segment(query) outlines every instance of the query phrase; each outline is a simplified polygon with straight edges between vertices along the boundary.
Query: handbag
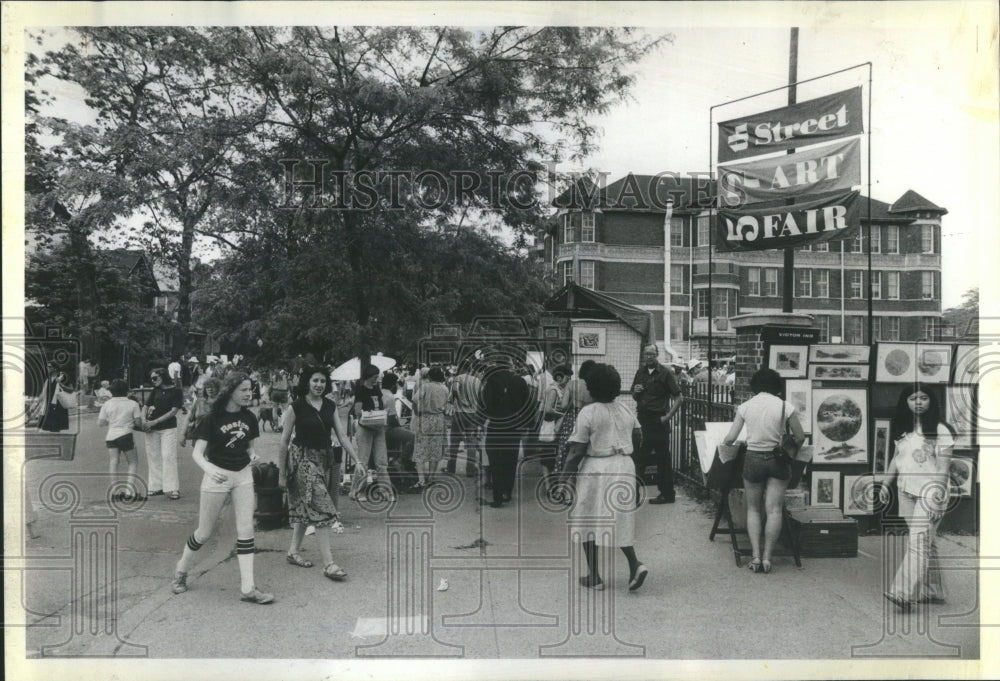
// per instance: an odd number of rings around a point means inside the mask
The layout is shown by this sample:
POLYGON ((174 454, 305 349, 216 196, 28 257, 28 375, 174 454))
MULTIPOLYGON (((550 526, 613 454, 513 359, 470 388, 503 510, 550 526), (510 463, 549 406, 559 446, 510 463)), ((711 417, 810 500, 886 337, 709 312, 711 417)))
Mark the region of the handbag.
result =
POLYGON ((800 445, 796 442, 794 436, 791 434, 785 414, 785 406, 783 400, 782 415, 782 421, 784 425, 784 431, 781 437, 779 445, 772 451, 778 459, 785 462, 789 465, 790 472, 789 487, 795 487, 799 484, 804 473, 807 462, 798 460, 797 457, 800 445))
POLYGON ((54 397, 63 408, 68 410, 79 406, 78 395, 76 392, 67 391, 57 384, 56 392, 54 397))
POLYGON ((538 436, 539 442, 545 442, 549 443, 555 441, 559 425, 562 419, 561 418, 556 420, 550 421, 543 420, 540 426, 538 436))
POLYGON ((373 428, 381 427, 387 425, 387 413, 385 409, 379 410, 363 411, 359 422, 361 426, 373 428))

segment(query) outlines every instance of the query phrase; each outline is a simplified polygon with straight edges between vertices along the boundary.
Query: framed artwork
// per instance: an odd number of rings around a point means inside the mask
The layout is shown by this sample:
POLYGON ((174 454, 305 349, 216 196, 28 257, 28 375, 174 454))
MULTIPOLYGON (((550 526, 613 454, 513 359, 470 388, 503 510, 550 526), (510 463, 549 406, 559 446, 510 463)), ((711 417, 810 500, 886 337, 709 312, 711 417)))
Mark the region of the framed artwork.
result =
POLYGON ((916 379, 915 356, 915 344, 909 343, 879 343, 877 352, 876 375, 876 381, 886 383, 911 383, 916 379))
POLYGON ((607 331, 605 327, 573 327, 573 340, 574 354, 581 355, 602 355, 606 354, 606 333, 607 331))
POLYGON ((867 390, 862 388, 813 389, 812 401, 813 405, 813 425, 812 430, 814 449, 814 463, 825 464, 868 464, 868 432, 867 401, 867 390))
POLYGON ((860 364, 810 364, 809 369, 809 379, 814 380, 837 381, 867 381, 869 376, 869 366, 860 364))
POLYGON ((809 358, 810 363, 834 363, 865 364, 869 363, 870 355, 870 346, 866 345, 814 345, 810 347, 809 358))
POLYGON ((974 480, 973 472, 974 466, 972 459, 961 457, 953 457, 950 462, 949 469, 950 485, 952 495, 964 497, 971 497, 974 480))
POLYGON ((809 435, 812 431, 812 385, 810 380, 806 379, 788 379, 785 384, 786 400, 796 406, 796 413, 799 417, 799 421, 805 433, 809 435))
POLYGON ((840 508, 840 481, 841 475, 839 471, 812 471, 810 506, 817 507, 840 508))
POLYGON ((958 345, 955 347, 954 368, 954 375, 952 381, 955 384, 977 384, 979 380, 979 345, 958 345))
POLYGON ((806 374, 808 346, 786 345, 771 345, 769 353, 769 367, 775 371, 784 378, 805 378, 806 374))
POLYGON ((876 474, 881 474, 886 472, 890 459, 890 443, 889 439, 890 419, 876 419, 874 429, 873 452, 873 463, 872 472, 876 474))
POLYGON ((925 383, 948 383, 950 377, 951 361, 951 345, 934 345, 921 343, 916 345, 915 358, 916 380, 925 383))
POLYGON ((888 504, 888 489, 882 485, 878 483, 874 475, 861 475, 857 476, 844 476, 844 500, 843 509, 844 515, 870 515, 875 513, 876 507, 883 508, 888 504))
POLYGON ((975 446, 975 427, 977 419, 976 385, 955 385, 946 387, 945 404, 946 421, 956 430, 955 441, 955 447, 966 448, 975 446))

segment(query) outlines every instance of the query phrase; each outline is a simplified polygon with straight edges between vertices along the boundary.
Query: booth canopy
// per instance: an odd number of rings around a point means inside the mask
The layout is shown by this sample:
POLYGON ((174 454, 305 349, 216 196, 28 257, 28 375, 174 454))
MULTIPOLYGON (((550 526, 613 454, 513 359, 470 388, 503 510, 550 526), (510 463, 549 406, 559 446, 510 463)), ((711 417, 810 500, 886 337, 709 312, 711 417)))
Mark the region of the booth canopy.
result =
POLYGON ((641 335, 644 344, 655 343, 655 328, 652 313, 634 306, 604 293, 584 288, 572 281, 558 291, 544 303, 545 311, 566 313, 572 318, 620 320, 641 335))

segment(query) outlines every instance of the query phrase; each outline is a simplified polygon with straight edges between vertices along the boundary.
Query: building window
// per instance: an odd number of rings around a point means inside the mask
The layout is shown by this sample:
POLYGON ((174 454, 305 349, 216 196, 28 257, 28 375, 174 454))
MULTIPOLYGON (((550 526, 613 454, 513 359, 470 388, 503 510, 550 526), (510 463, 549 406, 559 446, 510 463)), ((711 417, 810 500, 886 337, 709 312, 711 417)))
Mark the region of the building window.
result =
POLYGON ((937 317, 924 317, 924 339, 930 341, 939 341, 941 337, 941 320, 937 317))
POLYGON ((581 242, 595 242, 595 215, 592 213, 582 213, 581 242))
POLYGON ((764 271, 765 278, 764 285, 764 295, 768 297, 778 297, 778 272, 777 268, 765 268, 764 271))
POLYGON ((931 224, 925 224, 921 226, 921 252, 925 254, 933 254, 936 252, 935 245, 935 238, 936 226, 931 224))
POLYGON ((882 318, 875 315, 872 319, 872 338, 876 340, 880 340, 881 338, 882 318))
POLYGON ((878 226, 873 226, 870 228, 871 248, 871 253, 877 254, 881 253, 881 228, 878 226))
POLYGON ((851 270, 848 272, 849 280, 850 298, 865 298, 863 283, 863 270, 851 270))
POLYGON ((704 318, 708 316, 709 312, 709 293, 708 289, 699 289, 697 292, 697 317, 704 318))
POLYGON ((812 244, 812 250, 816 252, 829 252, 829 243, 825 242, 820 243, 812 244))
POLYGON ((864 230, 860 227, 851 242, 849 252, 854 253, 860 253, 864 252, 864 246, 863 244, 864 230))
POLYGON ((889 225, 885 227, 885 248, 884 252, 887 254, 899 254, 899 225, 889 225))
POLYGON ((761 296, 760 279, 761 268, 757 267, 747 267, 748 283, 748 296, 761 296))
POLYGON ((708 216, 701 216, 697 218, 697 239, 696 246, 706 246, 710 245, 710 221, 708 216))
POLYGON ((795 285, 795 295, 798 297, 812 297, 812 271, 807 269, 806 269, 796 271, 795 285))
POLYGON ((687 340, 688 330, 688 325, 686 322, 686 312, 671 311, 670 316, 670 337, 672 341, 680 341, 687 340))
POLYGON ((574 238, 571 214, 568 213, 563 215, 563 243, 573 243, 574 238))
POLYGON ((595 262, 591 260, 580 260, 580 286, 591 290, 595 289, 595 262))
POLYGON ((819 337, 819 341, 823 343, 830 343, 830 315, 816 315, 815 319, 820 332, 819 337))
POLYGON ((677 217, 672 217, 670 221, 670 246, 683 246, 683 238, 684 222, 683 218, 677 217))
POLYGON ((829 298, 829 270, 818 270, 815 272, 814 291, 815 297, 820 298, 829 298))
POLYGON ((572 261, 565 261, 559 264, 561 269, 562 273, 561 279, 564 286, 569 283, 572 279, 572 261))
POLYGON ((675 265, 671 264, 671 293, 676 293, 681 294, 685 293, 685 288, 684 265, 675 265))
POLYGON ((935 273, 932 271, 923 271, 921 274, 922 299, 927 300, 935 299, 936 295, 935 284, 935 273))
POLYGON ((854 315, 846 317, 845 343, 850 344, 865 344, 865 327, 866 317, 858 315, 854 315))
POLYGON ((885 272, 885 294, 886 299, 894 300, 898 300, 900 295, 899 290, 900 276, 900 272, 885 272))
POLYGON ((879 339, 885 341, 896 341, 900 340, 900 318, 898 317, 891 316, 882 318, 882 320, 879 339))
POLYGON ((873 270, 871 273, 872 299, 880 299, 882 296, 882 271, 873 270))
POLYGON ((803 252, 808 252, 812 251, 812 245, 810 244, 806 244, 799 247, 799 250, 803 252))

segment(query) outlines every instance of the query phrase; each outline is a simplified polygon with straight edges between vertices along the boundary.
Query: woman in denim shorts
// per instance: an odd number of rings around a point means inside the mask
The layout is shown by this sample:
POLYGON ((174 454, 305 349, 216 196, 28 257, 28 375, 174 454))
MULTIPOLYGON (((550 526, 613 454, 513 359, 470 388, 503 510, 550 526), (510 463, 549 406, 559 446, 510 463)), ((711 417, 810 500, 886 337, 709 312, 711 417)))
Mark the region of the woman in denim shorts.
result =
POLYGON ((796 414, 795 406, 782 399, 784 380, 773 369, 760 369, 751 377, 750 386, 754 396, 739 406, 732 426, 724 441, 728 445, 735 441, 746 424, 747 431, 747 450, 743 466, 743 475, 747 506, 747 528, 754 556, 747 568, 756 573, 770 573, 772 550, 781 532, 784 497, 790 476, 789 464, 786 459, 780 459, 774 452, 784 434, 786 421, 795 441, 800 445, 806 438, 796 414), (763 536, 763 552, 761 546, 762 508, 766 514, 763 536))

